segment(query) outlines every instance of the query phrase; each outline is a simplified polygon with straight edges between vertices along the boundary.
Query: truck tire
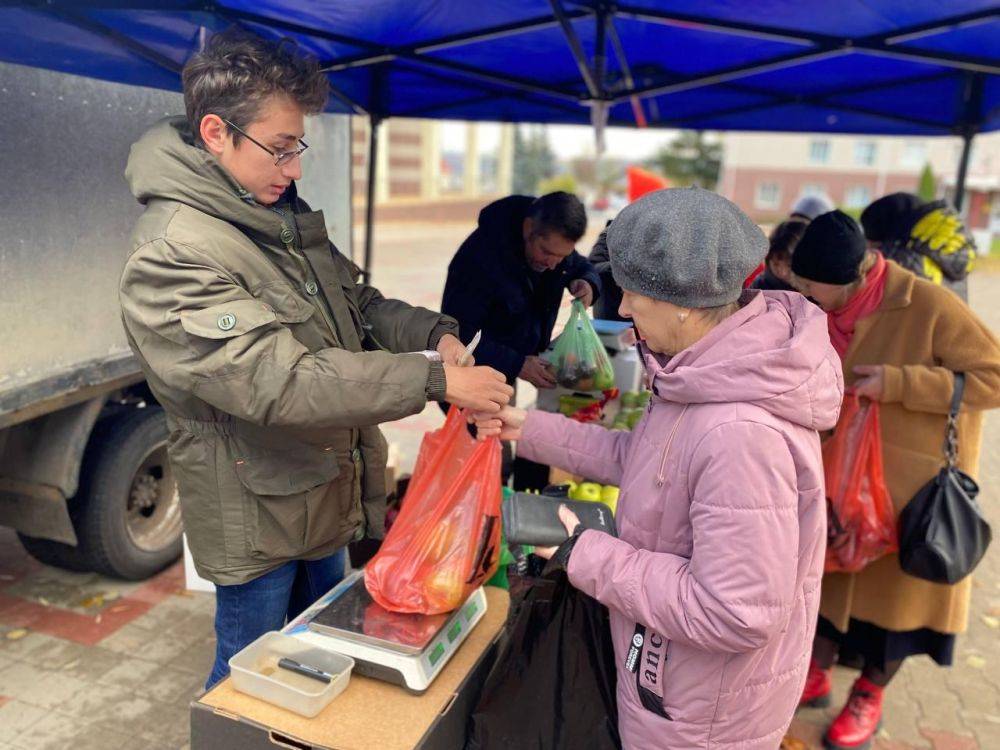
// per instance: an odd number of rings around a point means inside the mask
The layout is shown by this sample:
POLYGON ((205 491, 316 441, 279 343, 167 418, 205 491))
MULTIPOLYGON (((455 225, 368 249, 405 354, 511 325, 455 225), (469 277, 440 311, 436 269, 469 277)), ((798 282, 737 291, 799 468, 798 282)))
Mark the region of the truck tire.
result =
POLYGON ((19 539, 23 547, 31 556, 43 564, 76 572, 86 572, 90 570, 89 562, 79 547, 47 539, 29 536, 18 532, 19 539))
POLYGON ((80 548, 91 570, 127 580, 142 580, 158 572, 178 558, 182 551, 180 506, 176 486, 166 452, 168 430, 164 411, 156 405, 127 412, 111 419, 95 434, 96 442, 89 453, 82 490, 85 495, 75 524, 80 548))

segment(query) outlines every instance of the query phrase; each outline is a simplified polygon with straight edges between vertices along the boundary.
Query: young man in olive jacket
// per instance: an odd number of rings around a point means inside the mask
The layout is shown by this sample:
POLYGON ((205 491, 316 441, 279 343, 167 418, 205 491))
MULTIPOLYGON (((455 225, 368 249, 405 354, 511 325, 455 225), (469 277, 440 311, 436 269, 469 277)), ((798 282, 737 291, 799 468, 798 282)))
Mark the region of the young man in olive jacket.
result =
POLYGON ((383 297, 375 288, 358 282, 358 269, 329 242, 322 212, 313 212, 296 194, 294 181, 300 177, 305 115, 323 110, 329 85, 315 62, 296 55, 295 48, 229 32, 214 37, 183 69, 186 116, 156 123, 132 148, 125 175, 135 196, 146 208, 133 233, 133 251, 122 274, 120 297, 127 336, 170 426, 169 455, 177 480, 186 531, 198 573, 217 584, 217 655, 208 686, 228 674, 227 659, 263 633, 279 628, 343 577, 345 544, 365 534, 379 539, 384 532, 386 443, 376 425, 420 412, 429 399, 496 410, 512 396, 502 374, 486 367, 458 368, 463 349, 454 319, 383 297))

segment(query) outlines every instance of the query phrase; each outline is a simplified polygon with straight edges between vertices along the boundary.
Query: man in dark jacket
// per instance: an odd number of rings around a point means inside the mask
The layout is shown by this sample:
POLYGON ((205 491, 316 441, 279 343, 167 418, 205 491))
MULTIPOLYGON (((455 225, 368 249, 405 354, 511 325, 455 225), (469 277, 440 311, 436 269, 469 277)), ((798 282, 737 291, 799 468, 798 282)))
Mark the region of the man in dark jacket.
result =
POLYGON ((601 286, 601 296, 595 307, 595 317, 603 320, 623 321, 627 320, 619 312, 623 296, 622 290, 615 281, 611 269, 610 255, 607 244, 607 234, 612 221, 608 221, 589 254, 588 259, 599 275, 601 286))
POLYGON ((463 243, 449 266, 441 312, 459 321, 461 338, 468 341, 480 329, 483 337, 476 352, 477 363, 501 371, 512 385, 518 377, 540 388, 555 387, 554 373, 537 357, 550 343, 564 288, 589 307, 600 294, 600 279, 592 265, 573 248, 586 230, 586 211, 578 198, 562 191, 538 197, 515 195, 496 201, 481 210, 477 227, 463 243))

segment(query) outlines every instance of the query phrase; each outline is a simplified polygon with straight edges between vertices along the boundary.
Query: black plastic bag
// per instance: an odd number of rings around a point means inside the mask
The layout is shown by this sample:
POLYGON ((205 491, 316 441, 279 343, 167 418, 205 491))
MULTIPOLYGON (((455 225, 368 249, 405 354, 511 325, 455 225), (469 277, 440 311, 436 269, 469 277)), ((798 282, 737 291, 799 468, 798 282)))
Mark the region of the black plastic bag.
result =
POLYGON ((512 604, 505 640, 499 645, 497 660, 486 681, 479 702, 470 719, 467 750, 580 750, 620 750, 618 727, 615 662, 606 607, 571 586, 564 571, 546 571, 542 576, 518 575, 510 576, 512 604))

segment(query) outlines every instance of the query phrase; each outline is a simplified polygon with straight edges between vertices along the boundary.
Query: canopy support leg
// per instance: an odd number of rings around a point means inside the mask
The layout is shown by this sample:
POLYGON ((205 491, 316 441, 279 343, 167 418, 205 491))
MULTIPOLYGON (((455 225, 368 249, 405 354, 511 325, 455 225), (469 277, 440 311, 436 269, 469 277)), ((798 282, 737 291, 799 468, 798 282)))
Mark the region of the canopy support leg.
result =
POLYGON ((954 198, 955 209, 961 213, 965 197, 967 174, 970 158, 974 134, 969 130, 962 135, 963 142, 963 146, 958 169, 954 198))
POLYGON ((378 150, 379 130, 381 120, 377 115, 371 114, 369 139, 365 234, 363 276, 365 283, 371 283, 371 273, 373 244, 373 232, 378 150))
POLYGON ((962 124, 957 132, 963 138, 963 147, 956 179, 954 203, 957 211, 962 211, 965 196, 968 167, 971 155, 973 139, 980 127, 982 122, 983 96, 985 77, 979 73, 966 74, 963 90, 962 110, 962 124))

